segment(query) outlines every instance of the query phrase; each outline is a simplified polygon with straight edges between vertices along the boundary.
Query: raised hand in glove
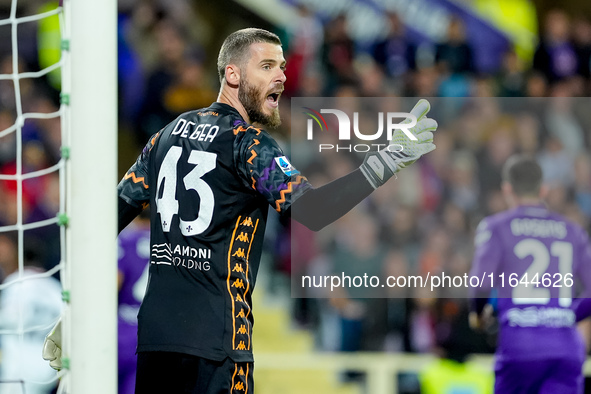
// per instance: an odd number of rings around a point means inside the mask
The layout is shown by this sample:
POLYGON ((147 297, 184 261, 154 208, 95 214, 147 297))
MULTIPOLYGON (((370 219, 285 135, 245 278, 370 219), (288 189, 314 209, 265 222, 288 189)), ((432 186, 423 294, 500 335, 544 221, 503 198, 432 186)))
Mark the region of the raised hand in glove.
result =
MULTIPOLYGON (((387 148, 377 152, 369 152, 366 156, 360 168, 362 172, 374 189, 382 185, 396 173, 407 166, 413 163, 423 155, 437 148, 433 143, 433 132, 438 126, 436 121, 426 116, 430 109, 430 103, 424 99, 419 100, 410 113, 416 117, 416 125, 407 129, 418 139, 416 141, 411 139, 400 129, 395 129, 390 143, 390 147, 397 146, 402 149, 395 151, 391 151, 387 148)), ((402 122, 402 124, 409 124, 413 120, 409 118, 402 122)))

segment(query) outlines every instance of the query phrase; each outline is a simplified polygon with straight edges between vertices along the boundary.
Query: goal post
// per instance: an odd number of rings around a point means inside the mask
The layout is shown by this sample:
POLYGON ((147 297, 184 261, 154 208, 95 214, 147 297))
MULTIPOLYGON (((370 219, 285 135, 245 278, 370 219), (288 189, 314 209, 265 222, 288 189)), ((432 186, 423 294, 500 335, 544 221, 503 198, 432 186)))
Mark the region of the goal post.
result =
POLYGON ((64 55, 68 58, 63 67, 62 101, 66 100, 68 107, 64 123, 68 130, 65 145, 69 152, 67 191, 67 263, 64 274, 64 290, 70 300, 64 318, 64 354, 71 373, 66 374, 67 392, 91 394, 115 394, 117 390, 117 255, 116 251, 117 221, 116 199, 117 163, 117 0, 63 0, 65 25, 63 39, 64 55))

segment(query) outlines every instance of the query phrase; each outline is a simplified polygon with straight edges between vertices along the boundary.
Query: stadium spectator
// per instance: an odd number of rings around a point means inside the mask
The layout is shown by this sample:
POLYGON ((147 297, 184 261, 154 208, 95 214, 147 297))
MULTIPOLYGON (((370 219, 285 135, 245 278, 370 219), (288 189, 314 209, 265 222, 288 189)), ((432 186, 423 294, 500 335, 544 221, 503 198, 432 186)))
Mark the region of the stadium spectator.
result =
MULTIPOLYGON (((386 296, 388 297, 387 308, 387 331, 383 349, 391 352, 410 351, 410 336, 408 323, 409 293, 408 289, 401 287, 394 287, 386 289, 386 296)), ((413 272, 410 266, 408 255, 402 252, 397 248, 390 248, 387 252, 384 260, 383 271, 385 275, 394 277, 405 276, 413 272)))
POLYGON ((499 87, 499 97, 523 97, 525 92, 526 78, 523 63, 514 50, 509 50, 504 54, 500 72, 497 78, 497 83, 499 87))
MULTIPOLYGON (((25 223, 32 223, 55 218, 60 211, 60 178, 58 173, 54 172, 39 179, 40 183, 38 192, 39 196, 36 201, 31 207, 25 218, 25 223)), ((37 228, 27 231, 27 237, 31 239, 39 245, 39 258, 45 270, 49 270, 55 267, 60 261, 61 256, 60 243, 60 228, 56 225, 50 225, 37 228)), ((58 273, 54 277, 59 278, 58 273)))
POLYGON ((296 5, 297 11, 297 19, 290 30, 289 51, 286 59, 290 67, 286 69, 286 80, 284 94, 288 97, 295 95, 303 84, 303 78, 313 72, 317 72, 320 66, 318 63, 320 47, 323 41, 323 27, 311 10, 302 3, 296 5))
POLYGON ((573 174, 572 170, 574 161, 574 157, 565 150, 560 140, 554 136, 549 136, 546 140, 544 147, 539 153, 538 156, 539 163, 543 170, 544 177, 544 181, 552 187, 559 186, 567 186, 571 184, 573 179, 573 174))
POLYGON ((443 73, 456 74, 474 73, 474 62, 472 49, 466 38, 465 31, 465 27, 460 17, 455 17, 450 20, 446 40, 436 47, 435 58, 436 63, 443 73))
POLYGON ((357 84, 357 76, 353 64, 356 55, 355 44, 348 32, 347 17, 343 14, 341 14, 327 24, 325 29, 324 40, 321 50, 321 58, 322 64, 325 70, 325 76, 328 78, 326 82, 326 91, 332 94, 340 85, 357 84))
POLYGON ((573 33, 572 32, 573 43, 577 59, 577 73, 586 80, 584 83, 588 84, 591 77, 591 24, 587 18, 583 17, 579 17, 574 20, 573 33))
POLYGON ((439 95, 443 97, 463 97, 470 96, 470 77, 475 72, 474 60, 474 56, 472 48, 466 39, 464 25, 462 21, 459 17, 455 17, 450 20, 446 39, 441 43, 436 45, 435 52, 435 62, 441 76, 441 82, 439 86, 439 95))
POLYGON ((375 60, 386 74, 392 79, 395 84, 397 79, 401 79, 412 70, 416 67, 415 63, 416 47, 410 42, 406 36, 405 26, 400 19, 399 15, 394 12, 389 12, 388 15, 389 28, 387 36, 382 40, 376 42, 373 48, 372 54, 375 60))
POLYGON ((535 71, 530 71, 528 74, 526 84, 526 97, 546 97, 548 90, 548 82, 546 78, 542 73, 535 71))
POLYGON ((158 62, 154 69, 148 76, 145 89, 143 102, 138 113, 136 123, 141 133, 138 137, 140 141, 148 137, 153 130, 162 128, 172 118, 187 110, 191 105, 196 104, 202 106, 210 102, 215 95, 208 89, 203 80, 201 64, 196 53, 189 44, 186 29, 171 19, 161 19, 155 26, 154 30, 158 53, 158 62))
POLYGON ((570 41, 570 24, 569 17, 562 11, 557 9, 548 13, 545 18, 544 32, 539 45, 535 52, 533 62, 533 69, 540 72, 545 76, 546 80, 552 83, 574 76, 577 72, 578 63, 575 51, 570 41))
MULTIPOLYGON (((383 349, 386 325, 382 319, 386 319, 386 304, 380 299, 367 297, 376 297, 375 289, 348 287, 341 287, 338 299, 332 300, 340 321, 340 351, 378 351, 383 349)), ((359 210, 355 210, 342 219, 345 221, 336 235, 337 245, 330 257, 332 269, 332 275, 341 275, 345 273, 351 277, 359 275, 378 276, 382 274, 386 252, 384 245, 379 241, 377 224, 366 214, 359 210)))
MULTIPOLYGON (((558 140, 568 155, 575 156, 584 149, 584 131, 574 111, 574 99, 567 92, 565 95, 549 100, 543 120, 545 128, 548 130, 550 135, 558 140)), ((559 86, 560 85, 555 85, 555 89, 559 86)))
POLYGON ((588 153, 582 153, 575 159, 574 168, 575 173, 574 188, 574 199, 587 219, 587 220, 591 219, 591 158, 588 153))
MULTIPOLYGON (((2 143, 0 145, 0 168, 4 165, 15 160, 16 156, 16 134, 12 133, 1 139, 2 143)), ((2 109, 0 112, 0 130, 6 130, 13 126, 15 118, 8 110, 2 109)))

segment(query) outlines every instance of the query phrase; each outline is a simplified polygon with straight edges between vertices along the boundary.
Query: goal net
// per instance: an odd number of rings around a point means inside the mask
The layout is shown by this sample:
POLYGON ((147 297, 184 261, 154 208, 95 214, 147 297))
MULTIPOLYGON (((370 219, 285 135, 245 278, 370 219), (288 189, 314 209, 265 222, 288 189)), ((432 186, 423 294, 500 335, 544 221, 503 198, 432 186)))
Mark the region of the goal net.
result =
POLYGON ((9 9, 0 10, 0 393, 44 393, 59 385, 59 392, 115 393, 117 377, 116 340, 116 194, 116 2, 112 0, 101 2, 101 7, 88 0, 37 3, 11 0, 9 9), (55 373, 41 356, 44 337, 61 317, 63 322, 62 371, 55 373))

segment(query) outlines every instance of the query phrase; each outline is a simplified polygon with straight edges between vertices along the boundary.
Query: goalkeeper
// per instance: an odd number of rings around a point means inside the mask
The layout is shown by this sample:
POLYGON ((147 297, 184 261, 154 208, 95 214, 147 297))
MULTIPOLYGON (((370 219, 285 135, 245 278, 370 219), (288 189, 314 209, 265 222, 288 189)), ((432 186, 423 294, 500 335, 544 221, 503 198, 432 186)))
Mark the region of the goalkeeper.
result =
POLYGON ((413 142, 399 129, 391 141, 402 146, 402 152, 369 152, 359 169, 322 187, 314 188, 290 163, 272 136, 257 126, 275 129, 280 123, 278 104, 285 80, 285 62, 280 40, 275 34, 259 29, 244 29, 231 34, 223 43, 218 59, 218 71, 221 87, 217 101, 208 107, 183 114, 153 136, 118 186, 120 232, 146 205, 151 205, 151 252, 148 288, 138 315, 138 361, 136 393, 241 393, 253 391, 252 315, 252 295, 260 262, 268 205, 283 215, 288 215, 313 230, 319 230, 346 213, 396 173, 435 148, 432 139, 437 123, 426 116, 430 108, 427 100, 420 100, 411 111, 418 123, 409 130, 418 138, 413 142))

